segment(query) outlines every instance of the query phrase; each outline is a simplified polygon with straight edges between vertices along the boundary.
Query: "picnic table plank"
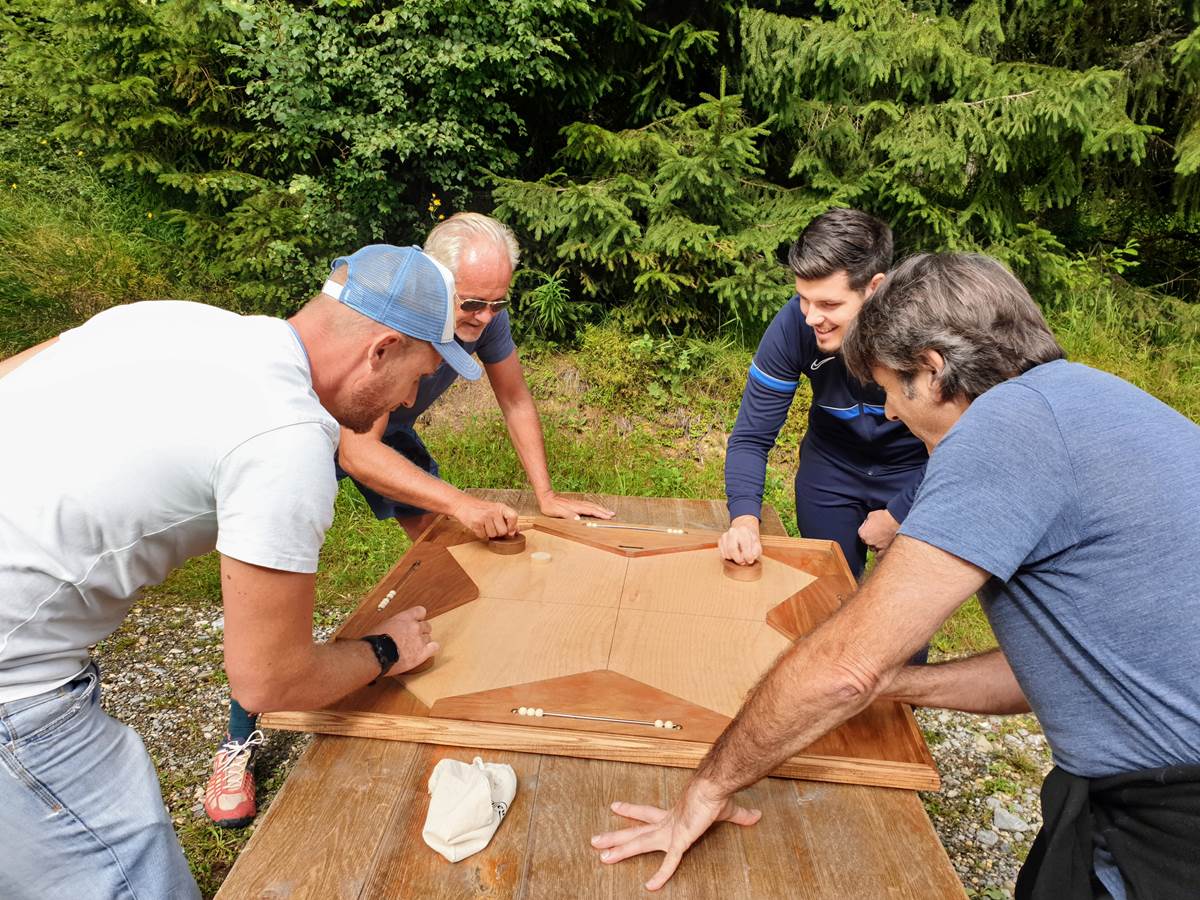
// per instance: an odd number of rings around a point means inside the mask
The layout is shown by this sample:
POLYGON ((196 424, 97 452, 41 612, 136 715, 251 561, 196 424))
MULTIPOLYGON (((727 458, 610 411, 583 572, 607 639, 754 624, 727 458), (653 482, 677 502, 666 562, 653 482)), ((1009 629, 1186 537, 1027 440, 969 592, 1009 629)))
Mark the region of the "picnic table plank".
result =
POLYGON ((503 900, 517 895, 524 865, 524 852, 538 790, 541 757, 531 754, 443 747, 423 747, 422 764, 405 783, 395 786, 396 799, 392 815, 382 833, 382 839, 364 884, 362 897, 427 897, 431 900, 454 900, 466 897, 485 897, 503 900), (444 758, 468 761, 478 756, 489 762, 512 765, 517 776, 518 790, 513 803, 489 845, 482 851, 452 866, 425 845, 422 835, 428 801, 427 783, 434 766, 444 758))
POLYGON ((613 799, 637 797, 652 803, 667 802, 662 768, 631 763, 605 762, 563 757, 544 757, 535 808, 536 827, 531 834, 527 854, 530 873, 522 900, 557 900, 563 896, 598 898, 627 898, 641 893, 643 884, 659 865, 653 857, 611 865, 601 864, 589 841, 593 835, 620 827, 625 823, 607 809, 613 799))
POLYGON ((395 806, 395 785, 429 773, 422 771, 424 761, 412 745, 329 736, 312 741, 258 825, 246 849, 262 846, 262 852, 243 852, 217 896, 224 897, 319 898, 359 898, 383 828, 395 806))

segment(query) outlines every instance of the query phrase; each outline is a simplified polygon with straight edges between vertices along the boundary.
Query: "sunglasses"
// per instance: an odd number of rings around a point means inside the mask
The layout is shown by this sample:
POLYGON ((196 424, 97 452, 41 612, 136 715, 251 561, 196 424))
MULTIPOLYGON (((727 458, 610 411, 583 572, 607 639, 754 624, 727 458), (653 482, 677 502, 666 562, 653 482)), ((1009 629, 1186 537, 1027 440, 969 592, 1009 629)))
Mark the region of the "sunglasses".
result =
POLYGON ((489 301, 478 299, 460 299, 459 303, 459 307, 462 311, 470 313, 479 312, 488 307, 494 315, 507 308, 511 301, 506 298, 501 300, 489 301))

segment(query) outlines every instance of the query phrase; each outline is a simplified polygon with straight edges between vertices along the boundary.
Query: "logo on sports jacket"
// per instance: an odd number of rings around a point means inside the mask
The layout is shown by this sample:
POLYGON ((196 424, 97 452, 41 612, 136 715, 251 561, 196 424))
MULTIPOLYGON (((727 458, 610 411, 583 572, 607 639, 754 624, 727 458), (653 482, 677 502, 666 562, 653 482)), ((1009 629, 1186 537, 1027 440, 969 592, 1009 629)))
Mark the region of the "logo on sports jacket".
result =
POLYGON ((810 371, 816 371, 824 364, 836 358, 835 356, 830 356, 812 362, 810 366, 810 371))

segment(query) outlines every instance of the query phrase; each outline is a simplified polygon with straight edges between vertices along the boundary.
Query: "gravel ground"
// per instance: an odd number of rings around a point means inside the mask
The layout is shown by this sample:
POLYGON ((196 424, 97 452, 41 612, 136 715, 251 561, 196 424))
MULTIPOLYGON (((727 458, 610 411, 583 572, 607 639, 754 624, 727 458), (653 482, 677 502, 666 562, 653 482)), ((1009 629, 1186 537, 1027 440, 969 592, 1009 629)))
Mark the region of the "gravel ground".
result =
MULTIPOLYGON (((222 636, 219 604, 200 611, 193 605, 172 607, 168 602, 138 604, 121 630, 96 649, 103 675, 104 705, 107 711, 139 732, 157 766, 165 798, 203 891, 209 896, 217 887, 253 829, 231 832, 209 827, 199 804, 212 754, 224 732, 227 710, 227 688, 222 669, 222 636)), ((1047 746, 1032 716, 990 717, 920 709, 916 712, 942 776, 942 791, 922 795, 930 817, 970 897, 992 900, 1011 897, 1017 871, 1040 824, 1038 787, 1050 764, 1047 746)), ((273 731, 256 763, 261 809, 265 807, 307 744, 307 736, 273 731)))
POLYGON ((916 714, 936 762, 942 781, 941 792, 921 794, 939 836, 970 896, 992 900, 1011 898, 1018 870, 1041 823, 1039 789, 1042 780, 1051 767, 1049 749, 1034 716, 982 716, 938 710, 919 709, 916 714))

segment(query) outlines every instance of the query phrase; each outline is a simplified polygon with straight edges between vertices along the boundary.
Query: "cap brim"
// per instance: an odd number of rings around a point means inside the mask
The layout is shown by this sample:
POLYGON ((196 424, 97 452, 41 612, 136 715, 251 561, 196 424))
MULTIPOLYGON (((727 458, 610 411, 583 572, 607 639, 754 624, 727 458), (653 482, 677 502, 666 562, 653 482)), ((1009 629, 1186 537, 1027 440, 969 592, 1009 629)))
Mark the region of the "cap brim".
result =
POLYGON ((433 346, 447 363, 462 377, 472 381, 478 380, 482 374, 482 368, 458 343, 452 341, 445 343, 434 342, 433 346))

